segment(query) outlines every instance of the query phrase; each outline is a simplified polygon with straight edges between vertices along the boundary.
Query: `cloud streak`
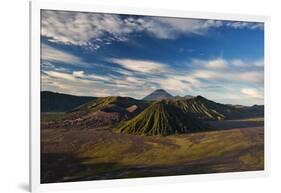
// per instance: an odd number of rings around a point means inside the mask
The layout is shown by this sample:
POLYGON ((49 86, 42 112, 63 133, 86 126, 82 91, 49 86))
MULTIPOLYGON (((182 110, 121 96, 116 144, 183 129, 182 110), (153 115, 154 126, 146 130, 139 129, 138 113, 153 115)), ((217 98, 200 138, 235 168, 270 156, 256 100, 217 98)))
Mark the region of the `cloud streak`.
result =
POLYGON ((83 46, 96 50, 102 46, 109 45, 115 41, 125 41, 131 38, 129 37, 136 33, 146 33, 158 39, 174 39, 183 35, 204 35, 212 28, 218 28, 223 26, 235 29, 240 29, 244 28, 253 29, 263 29, 263 24, 259 23, 228 21, 208 20, 181 18, 141 16, 135 16, 112 14, 101 14, 80 12, 60 11, 42 10, 41 35, 48 38, 49 41, 53 42, 83 46))
POLYGON ((114 95, 129 96, 137 98, 141 98, 156 89, 161 88, 167 90, 175 95, 198 94, 217 96, 218 91, 225 96, 231 97, 237 101, 242 96, 256 100, 262 100, 262 94, 260 90, 263 86, 263 71, 258 72, 254 69, 250 70, 245 65, 246 71, 240 66, 236 68, 243 72, 233 69, 231 61, 220 58, 212 60, 193 60, 193 66, 196 65, 198 67, 191 69, 182 69, 179 71, 172 68, 166 64, 145 60, 121 59, 111 59, 111 61, 118 65, 113 68, 107 75, 99 75, 95 73, 87 73, 84 71, 61 72, 53 70, 48 70, 43 72, 44 76, 43 83, 45 89, 51 89, 58 91, 81 95, 88 95, 103 96, 114 95), (116 69, 119 69, 124 74, 115 75, 116 69), (250 86, 245 89, 240 86, 250 86), (216 87, 211 87, 215 85, 219 85, 216 87))
POLYGON ((223 101, 222 94, 226 101, 250 101, 262 103, 264 78, 263 45, 263 24, 250 22, 191 19, 110 14, 102 14, 79 12, 42 10, 41 35, 43 41, 41 45, 42 51, 41 57, 42 89, 81 95, 89 95, 100 96, 117 95, 141 98, 156 89, 162 88, 175 95, 198 94, 203 95, 210 99, 223 101), (226 58, 216 56, 223 51, 227 52, 226 58), (238 37, 236 32, 243 32, 238 37), (105 47, 109 49, 100 49, 105 47))
POLYGON ((126 69, 132 71, 143 73, 149 73, 149 74, 165 72, 170 69, 168 67, 168 66, 164 64, 152 61, 147 60, 143 60, 125 59, 112 59, 111 62, 114 62, 112 63, 117 64, 126 69))
POLYGON ((242 90, 241 88, 241 93, 251 98, 262 99, 263 99, 263 94, 259 93, 261 92, 256 89, 252 88, 243 88, 242 90))
POLYGON ((58 62, 70 64, 77 65, 85 65, 85 61, 84 63, 81 58, 78 57, 61 50, 57 49, 46 44, 42 44, 41 47, 41 60, 51 62, 58 62))

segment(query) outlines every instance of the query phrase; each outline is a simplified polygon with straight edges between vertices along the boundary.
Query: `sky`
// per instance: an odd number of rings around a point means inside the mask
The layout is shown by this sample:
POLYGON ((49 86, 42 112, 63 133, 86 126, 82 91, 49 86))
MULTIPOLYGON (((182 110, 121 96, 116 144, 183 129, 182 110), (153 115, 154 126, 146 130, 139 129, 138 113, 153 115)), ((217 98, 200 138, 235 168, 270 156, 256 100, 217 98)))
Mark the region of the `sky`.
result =
POLYGON ((41 10, 41 90, 88 96, 127 96, 140 99, 157 89, 163 89, 175 96, 200 95, 217 102, 232 104, 251 105, 264 103, 264 28, 263 23, 181 18, 145 16, 75 12, 63 11, 41 10))

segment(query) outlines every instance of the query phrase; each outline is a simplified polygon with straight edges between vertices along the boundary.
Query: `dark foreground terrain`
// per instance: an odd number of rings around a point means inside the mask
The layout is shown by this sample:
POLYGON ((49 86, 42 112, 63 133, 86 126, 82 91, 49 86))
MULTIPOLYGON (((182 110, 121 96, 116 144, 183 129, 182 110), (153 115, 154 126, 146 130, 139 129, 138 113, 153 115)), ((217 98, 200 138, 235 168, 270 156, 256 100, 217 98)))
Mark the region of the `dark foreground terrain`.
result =
MULTIPOLYGON (((217 130, 211 131, 204 131, 195 133, 171 135, 167 136, 142 136, 113 132, 112 128, 104 127, 81 129, 53 128, 42 128, 41 133, 41 182, 44 183, 78 181, 141 177, 175 175, 246 171, 260 170, 264 170, 264 125, 263 118, 254 118, 252 119, 226 120, 218 121, 214 120, 207 123, 217 130)), ((49 114, 41 117, 43 121, 51 118, 49 114)), ((54 112, 51 117, 55 118, 59 118, 60 114, 56 115, 54 112)))

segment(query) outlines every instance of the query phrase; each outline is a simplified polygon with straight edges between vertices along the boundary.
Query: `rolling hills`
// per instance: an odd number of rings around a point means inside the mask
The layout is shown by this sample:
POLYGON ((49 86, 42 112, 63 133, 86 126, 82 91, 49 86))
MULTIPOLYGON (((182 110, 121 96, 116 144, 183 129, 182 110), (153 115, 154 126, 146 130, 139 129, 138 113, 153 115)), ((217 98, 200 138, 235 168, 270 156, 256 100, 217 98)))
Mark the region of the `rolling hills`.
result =
POLYGON ((193 96, 179 97, 174 97, 165 91, 160 89, 152 93, 144 100, 139 100, 129 97, 112 96, 104 97, 82 97, 53 93, 43 92, 44 97, 50 96, 44 105, 48 104, 47 101, 52 101, 49 109, 54 112, 60 112, 74 106, 71 110, 55 115, 51 115, 47 118, 41 120, 47 120, 41 124, 43 128, 74 128, 81 129, 106 127, 115 128, 119 128, 119 132, 141 135, 165 135, 188 132, 192 132, 207 128, 202 122, 213 120, 224 120, 245 118, 260 117, 264 116, 264 107, 261 105, 248 106, 221 104, 205 98, 201 96, 191 97, 193 96), (63 103, 58 106, 54 104, 63 103))

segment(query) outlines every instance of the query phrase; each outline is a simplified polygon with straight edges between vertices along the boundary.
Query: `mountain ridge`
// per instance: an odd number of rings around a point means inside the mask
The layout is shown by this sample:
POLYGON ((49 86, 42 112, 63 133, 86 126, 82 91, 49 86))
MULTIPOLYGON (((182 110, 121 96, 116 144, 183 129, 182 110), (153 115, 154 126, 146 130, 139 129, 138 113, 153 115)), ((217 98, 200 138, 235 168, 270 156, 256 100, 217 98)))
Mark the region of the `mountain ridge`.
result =
POLYGON ((219 103, 213 101, 199 95, 197 96, 189 99, 177 100, 172 100, 169 102, 173 103, 184 111, 184 112, 192 114, 196 117, 201 119, 210 120, 236 119, 241 118, 256 117, 263 116, 264 114, 263 110, 263 106, 257 106, 257 105, 241 107, 241 106, 237 107, 219 103))
POLYGON ((69 111, 72 109, 85 103, 96 98, 97 97, 85 96, 79 96, 61 93, 49 91, 41 91, 40 95, 41 99, 41 112, 64 112, 69 111))
MULTIPOLYGON (((199 95, 195 97, 182 97, 156 100, 152 101, 148 100, 140 100, 129 97, 114 96, 82 98, 87 101, 83 103, 79 100, 80 105, 76 104, 75 107, 65 112, 58 121, 55 120, 42 124, 43 128, 75 128, 79 129, 90 128, 109 127, 118 126, 120 132, 141 135, 164 135, 188 132, 196 132, 198 127, 199 130, 204 129, 202 122, 213 120, 236 119, 254 117, 260 117, 264 115, 264 106, 259 105, 247 106, 223 104, 218 103, 199 95)), ((73 101, 72 97, 78 97, 76 96, 63 95, 56 93, 51 93, 60 96, 63 96, 64 102, 73 101)), ((53 99, 59 97, 50 97, 53 99)), ((62 101, 61 97, 59 101, 62 101)))
POLYGON ((162 136, 174 134, 186 133, 206 130, 208 127, 199 120, 185 114, 181 109, 170 103, 166 100, 161 100, 154 103, 147 108, 138 115, 132 119, 128 121, 122 126, 118 130, 118 132, 139 135, 162 135, 162 136))
POLYGON ((61 127, 61 126, 65 127, 82 128, 80 129, 87 128, 106 127, 106 126, 118 123, 129 119, 135 116, 146 108, 150 104, 144 101, 135 99, 128 97, 112 96, 107 97, 100 97, 90 101, 75 108, 65 113, 59 122, 50 123, 47 127, 61 127))

